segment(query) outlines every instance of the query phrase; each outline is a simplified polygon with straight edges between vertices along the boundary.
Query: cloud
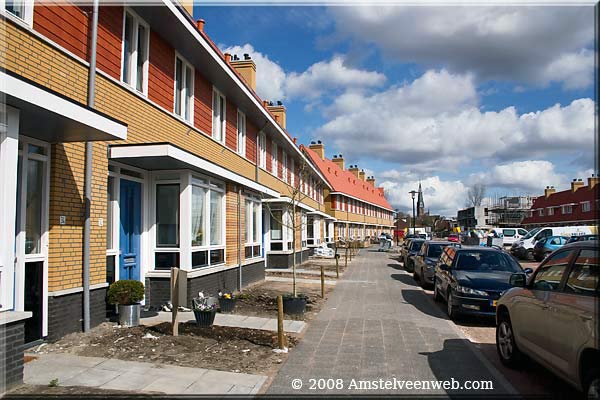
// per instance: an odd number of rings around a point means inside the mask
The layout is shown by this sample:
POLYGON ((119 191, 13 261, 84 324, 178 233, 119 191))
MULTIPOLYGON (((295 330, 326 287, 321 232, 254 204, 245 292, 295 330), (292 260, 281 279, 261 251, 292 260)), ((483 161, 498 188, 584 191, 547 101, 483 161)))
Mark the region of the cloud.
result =
POLYGON ((314 63, 303 72, 286 72, 277 62, 272 60, 266 55, 258 51, 250 44, 246 44, 227 47, 221 46, 223 52, 240 55, 246 53, 251 56, 257 66, 257 92, 264 100, 290 100, 294 99, 311 100, 317 99, 331 91, 338 90, 362 90, 381 86, 386 80, 385 75, 377 72, 358 69, 347 66, 344 57, 340 55, 333 56, 331 60, 314 63))
MULTIPOLYGON (((500 7, 482 6, 428 7, 391 6, 387 7, 332 7, 328 10, 335 20, 336 31, 333 37, 338 39, 351 38, 356 46, 375 45, 382 50, 383 54, 404 63, 416 63, 438 68, 443 66, 456 73, 474 72, 480 80, 495 79, 517 81, 537 85, 545 85, 551 82, 562 82, 564 89, 577 89, 590 86, 593 81, 593 61, 592 52, 586 49, 593 47, 594 29, 594 14, 592 6, 570 7, 500 7)), ((331 42, 331 37, 323 39, 331 42)))
POLYGON ((445 70, 437 71, 430 70, 412 82, 392 87, 369 96, 347 93, 339 97, 324 111, 329 120, 315 131, 314 138, 323 140, 350 159, 375 159, 401 165, 410 165, 415 170, 432 172, 456 169, 475 160, 484 160, 488 162, 503 162, 543 157, 553 154, 578 156, 593 152, 594 134, 594 102, 587 98, 575 100, 566 106, 557 104, 544 110, 519 115, 516 108, 510 107, 497 111, 481 111, 478 106, 479 101, 473 76, 469 74, 452 74, 445 70))
MULTIPOLYGON (((387 198, 393 207, 404 211, 408 211, 412 212, 412 200, 409 191, 417 189, 420 181, 422 187, 424 198, 425 208, 431 210, 432 214, 440 214, 449 216, 456 215, 456 210, 463 207, 468 189, 461 181, 444 181, 438 176, 431 176, 421 180, 389 179, 382 182, 380 186, 385 188, 387 198)), ((383 176, 397 175, 398 171, 393 172, 390 171, 379 174, 383 176)))
POLYGON ((495 166, 488 171, 471 175, 468 181, 484 183, 488 187, 501 187, 514 190, 520 189, 530 193, 537 194, 546 186, 553 186, 560 188, 568 186, 568 178, 563 174, 557 172, 555 166, 552 162, 544 160, 529 160, 503 164, 495 166))

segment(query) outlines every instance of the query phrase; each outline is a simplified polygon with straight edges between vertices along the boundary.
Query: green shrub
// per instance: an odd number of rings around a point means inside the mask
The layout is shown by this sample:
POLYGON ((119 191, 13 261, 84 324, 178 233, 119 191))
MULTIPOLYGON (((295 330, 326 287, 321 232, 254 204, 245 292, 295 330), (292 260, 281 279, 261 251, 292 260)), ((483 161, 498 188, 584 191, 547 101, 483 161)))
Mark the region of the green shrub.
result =
POLYGON ((111 284, 108 290, 108 302, 111 304, 130 305, 138 303, 144 298, 144 286, 141 281, 131 280, 120 280, 111 284))

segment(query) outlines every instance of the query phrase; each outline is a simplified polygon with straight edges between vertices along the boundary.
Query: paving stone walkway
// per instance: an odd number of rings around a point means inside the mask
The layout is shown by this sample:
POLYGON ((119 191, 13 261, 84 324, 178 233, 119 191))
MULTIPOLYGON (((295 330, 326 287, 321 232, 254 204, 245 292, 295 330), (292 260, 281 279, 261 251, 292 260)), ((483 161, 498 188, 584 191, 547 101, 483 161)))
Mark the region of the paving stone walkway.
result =
MULTIPOLYGON (((292 282, 293 278, 291 277, 282 277, 268 276, 264 279, 267 281, 282 282, 292 282)), ((319 279, 296 278, 296 282, 301 283, 313 284, 317 284, 320 285, 321 283, 320 279, 319 279)), ((331 280, 325 279, 325 284, 328 285, 336 285, 337 281, 335 280, 331 280)))
POLYGON ((236 394, 243 395, 256 394, 266 380, 266 376, 167 365, 93 357, 85 357, 63 354, 43 355, 25 364, 24 373, 24 383, 34 385, 47 385, 54 379, 58 379, 58 384, 62 386, 77 386, 96 387, 102 389, 125 390, 147 393, 155 392, 170 394, 206 395, 215 394, 236 394))
MULTIPOLYGON (((215 317, 214 325, 273 331, 277 331, 277 318, 266 318, 233 314, 217 313, 215 317)), ((159 314, 141 318, 141 323, 148 326, 166 322, 171 322, 172 316, 171 312, 157 312, 159 314)), ((291 333, 301 333, 307 325, 304 321, 288 320, 284 320, 284 331, 291 333)), ((193 312, 178 312, 178 318, 180 322, 195 322, 195 318, 193 312)))
MULTIPOLYGON (((316 270, 302 269, 297 268, 296 271, 297 274, 302 274, 320 276, 321 273, 320 270, 316 270)), ((266 269, 265 272, 270 273, 293 273, 293 270, 290 268, 285 268, 277 269, 279 268, 275 268, 271 269, 266 269)), ((335 271, 324 271, 324 275, 328 277, 335 277, 337 276, 335 271)), ((340 273, 340 277, 342 275, 341 271, 340 273)))
POLYGON ((323 308, 307 329, 300 343, 292 349, 288 359, 268 389, 268 394, 357 394, 480 395, 499 395, 516 394, 515 390, 506 380, 478 351, 452 322, 445 316, 416 284, 412 278, 390 254, 376 251, 376 247, 363 250, 336 285, 323 308), (456 380, 462 386, 469 381, 492 381, 493 390, 437 389, 401 389, 397 386, 386 390, 374 389, 372 382, 380 380, 421 381, 456 380), (358 390, 359 381, 370 381, 371 390, 358 390), (302 381, 301 389, 293 388, 295 378, 302 381), (335 381, 309 381, 322 378, 335 381), (342 379, 340 388, 335 379, 342 379))

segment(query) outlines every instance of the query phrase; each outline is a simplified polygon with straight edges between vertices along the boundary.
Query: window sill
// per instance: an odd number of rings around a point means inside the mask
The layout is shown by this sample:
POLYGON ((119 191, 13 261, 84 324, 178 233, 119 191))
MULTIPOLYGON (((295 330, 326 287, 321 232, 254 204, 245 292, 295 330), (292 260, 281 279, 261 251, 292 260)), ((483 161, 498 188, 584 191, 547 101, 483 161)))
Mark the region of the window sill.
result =
POLYGON ((32 316, 32 312, 8 311, 2 311, 0 314, 0 326, 8 325, 8 324, 24 320, 29 318, 32 316))

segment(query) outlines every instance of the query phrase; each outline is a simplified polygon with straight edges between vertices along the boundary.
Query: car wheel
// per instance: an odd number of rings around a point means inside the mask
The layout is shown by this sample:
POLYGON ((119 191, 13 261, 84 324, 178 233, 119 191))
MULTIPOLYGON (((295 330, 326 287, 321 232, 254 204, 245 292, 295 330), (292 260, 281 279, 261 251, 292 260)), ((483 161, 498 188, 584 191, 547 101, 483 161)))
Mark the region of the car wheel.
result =
POLYGON ((516 343, 512 326, 509 315, 506 313, 499 314, 499 322, 496 329, 496 345, 498 354, 502 363, 508 367, 515 368, 521 364, 523 356, 516 343))
POLYGON ((417 269, 416 266, 413 270, 413 278, 415 281, 419 281, 420 279, 418 274, 417 273, 417 269))
POLYGON ((593 399, 597 400, 600 399, 600 369, 594 368, 589 370, 585 376, 583 380, 583 385, 584 393, 588 399, 593 399))
POLYGON ((533 250, 529 249, 531 250, 527 250, 525 258, 527 260, 533 260, 534 258, 533 250))
POLYGON ((434 301, 439 302, 443 299, 442 298, 439 292, 438 288, 436 284, 435 277, 433 282, 434 290, 434 294, 433 292, 434 301))
POLYGON ((454 302, 452 291, 448 291, 447 302, 447 313, 448 317, 452 320, 456 320, 458 317, 458 313, 457 308, 454 302))

